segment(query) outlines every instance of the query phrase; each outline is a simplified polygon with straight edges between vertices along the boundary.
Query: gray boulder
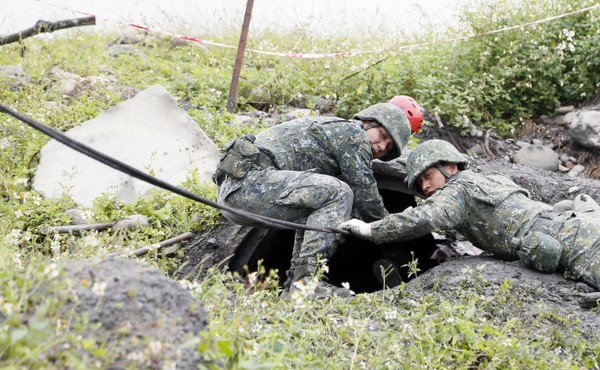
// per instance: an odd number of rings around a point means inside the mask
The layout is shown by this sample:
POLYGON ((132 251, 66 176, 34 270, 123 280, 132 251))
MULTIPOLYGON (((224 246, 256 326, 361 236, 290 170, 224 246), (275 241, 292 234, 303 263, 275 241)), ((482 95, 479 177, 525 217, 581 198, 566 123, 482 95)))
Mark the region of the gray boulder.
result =
MULTIPOLYGON (((174 98, 160 85, 155 85, 139 93, 133 98, 115 106, 96 117, 68 131, 66 135, 99 151, 144 172, 152 174, 156 177, 173 185, 178 185, 187 179, 191 172, 197 170, 201 182, 210 182, 220 157, 219 149, 186 112, 177 106, 174 98)), ((33 181, 33 187, 47 197, 56 198, 67 192, 79 205, 90 207, 95 199, 105 193, 115 195, 117 199, 126 202, 131 202, 145 195, 153 186, 107 166, 73 150, 52 139, 40 152, 40 162, 33 181)))
POLYGON ((520 149, 515 153, 513 161, 518 164, 536 168, 545 169, 551 171, 558 171, 559 159, 558 154, 548 147, 541 145, 530 145, 520 149))
POLYGON ((106 348, 115 358, 111 368, 153 368, 162 368, 171 367, 179 369, 195 369, 202 362, 193 341, 205 327, 207 315, 202 304, 185 289, 165 276, 157 269, 145 267, 134 260, 122 259, 107 259, 102 261, 94 260, 83 260, 72 262, 65 267, 67 278, 71 281, 78 301, 66 303, 72 305, 77 313, 88 315, 90 336, 100 343, 105 343, 106 348))
POLYGON ((582 146, 600 151, 600 111, 595 109, 584 109, 577 112, 574 116, 571 122, 569 133, 571 137, 574 141, 582 146))

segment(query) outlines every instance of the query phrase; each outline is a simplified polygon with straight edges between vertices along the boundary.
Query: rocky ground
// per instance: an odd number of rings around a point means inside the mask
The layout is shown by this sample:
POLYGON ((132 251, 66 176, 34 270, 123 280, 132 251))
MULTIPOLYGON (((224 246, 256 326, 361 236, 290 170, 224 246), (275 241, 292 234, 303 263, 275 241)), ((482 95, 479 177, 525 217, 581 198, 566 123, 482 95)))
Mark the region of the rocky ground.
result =
MULTIPOLYGON (((417 136, 422 141, 435 138, 448 140, 463 152, 474 155, 471 166, 475 171, 488 173, 493 172, 504 174, 531 192, 532 198, 552 205, 565 200, 572 200, 579 194, 587 194, 600 203, 600 154, 592 149, 582 147, 573 141, 569 132, 569 125, 561 123, 558 117, 544 117, 528 120, 514 138, 506 139, 497 137, 491 132, 463 136, 451 126, 435 124, 427 127, 417 136), (562 156, 561 169, 554 171, 513 163, 515 154, 528 143, 544 145, 552 150, 558 158, 562 156), (586 168, 577 176, 570 175, 569 171, 574 164, 581 164, 586 168)), ((598 314, 580 306, 581 298, 593 290, 584 284, 568 281, 557 274, 549 275, 536 272, 516 262, 507 263, 487 256, 465 256, 452 259, 428 270, 417 279, 408 282, 410 289, 428 291, 432 287, 422 282, 440 280, 441 288, 437 291, 450 295, 461 275, 456 272, 467 266, 484 265, 484 276, 491 286, 497 286, 507 279, 512 279, 517 290, 535 292, 533 300, 556 308, 557 313, 568 313, 576 316, 586 335, 597 336, 594 326, 598 318, 598 314)), ((237 226, 236 232, 225 222, 221 227, 200 235, 186 247, 188 265, 180 271, 189 277, 201 275, 201 270, 218 263, 224 268, 235 259, 251 230, 237 226), (193 267, 203 265, 200 269, 193 267)), ((482 294, 492 294, 494 289, 490 289, 482 294)), ((454 242, 450 246, 459 246, 463 244, 454 242)), ((465 255, 464 251, 458 251, 458 255, 465 255)))
MULTIPOLYGON (((474 248, 466 248, 460 237, 456 240, 445 240, 437 234, 421 241, 429 246, 441 246, 455 249, 443 255, 440 260, 428 261, 419 255, 420 272, 417 277, 406 282, 408 294, 435 294, 449 300, 467 286, 493 302, 510 281, 510 294, 518 295, 520 304, 511 311, 525 322, 534 322, 538 325, 545 325, 538 312, 550 312, 569 321, 563 325, 572 325, 588 340, 598 340, 597 324, 599 317, 596 301, 600 294, 587 285, 565 279, 559 274, 543 274, 526 267, 518 261, 506 262, 485 254, 473 255, 474 248)), ((585 193, 600 202, 600 156, 598 152, 580 146, 572 141, 568 125, 558 124, 555 118, 541 117, 527 122, 515 138, 507 139, 498 138, 490 132, 463 136, 449 126, 434 125, 426 128, 418 136, 421 141, 436 138, 447 139, 463 152, 480 154, 473 156, 471 166, 474 170, 487 173, 494 172, 505 174, 531 192, 532 198, 550 204, 573 199, 579 194, 585 193), (566 156, 562 170, 551 171, 513 163, 514 155, 528 143, 540 143, 551 149, 557 157, 566 156), (569 175, 568 161, 583 165, 586 169, 577 176, 569 175)), ((205 326, 205 313, 200 308, 189 317, 189 307, 195 307, 194 302, 167 278, 162 279, 158 272, 142 272, 123 264, 128 262, 116 259, 108 259, 100 263, 96 262, 69 269, 74 281, 85 281, 90 276, 102 276, 104 281, 110 281, 100 306, 98 300, 86 299, 91 305, 80 308, 93 314, 93 321, 105 323, 107 339, 111 336, 114 325, 128 325, 133 330, 141 332, 148 330, 146 325, 152 326, 156 336, 168 338, 175 332, 184 335, 205 326), (122 311, 118 304, 133 285, 139 286, 135 297, 129 297, 131 311, 122 311), (163 311, 170 314, 169 327, 157 326, 155 318, 164 315, 163 311), (185 311, 180 313, 173 311, 175 306, 185 311), (118 271, 131 271, 124 275, 118 271)), ((241 263, 259 248, 255 243, 267 240, 276 245, 289 241, 289 236, 231 224, 224 220, 221 226, 197 235, 183 247, 185 255, 177 272, 178 278, 193 281, 202 277, 209 268, 241 270, 241 263)), ((192 356, 173 356, 172 361, 186 368, 186 361, 198 361, 192 356)), ((375 171, 404 171, 402 162, 398 161, 391 168, 374 166, 375 171)), ((295 117, 286 115, 266 117, 274 124, 295 117)), ((252 115, 235 117, 238 124, 253 124, 252 115)), ((403 177, 396 174, 391 178, 393 183, 402 182, 403 177)), ((282 254, 272 258, 286 261, 290 258, 282 254)), ((413 195, 402 194, 413 201, 413 195)), ((406 252, 406 263, 411 261, 406 252)), ((483 316, 493 313, 481 312, 483 316)), ((137 348, 123 346, 128 350, 137 348)), ((400 203, 407 200, 395 199, 400 203)), ((547 323, 555 326, 557 322, 547 323)))
MULTIPOLYGON (((544 123, 542 119, 528 121, 516 139, 503 140, 495 137, 487 138, 487 144, 489 155, 483 155, 472 158, 471 168, 478 172, 492 172, 504 174, 512 178, 516 182, 531 192, 532 198, 552 205, 566 199, 574 199, 577 194, 585 193, 600 203, 600 154, 573 143, 568 133, 568 126, 544 123), (549 143, 557 143, 555 151, 563 153, 569 153, 570 157, 576 158, 578 163, 583 165, 585 169, 581 176, 571 177, 560 171, 552 171, 516 164, 506 158, 512 158, 517 150, 514 146, 515 141, 522 141, 529 142, 536 138, 549 143)), ((463 152, 468 152, 470 148, 484 145, 485 138, 462 136, 453 128, 446 126, 442 128, 435 127, 430 128, 420 135, 421 140, 436 138, 443 139, 451 142, 463 152)))
MULTIPOLYGON (((501 298, 497 297, 505 281, 510 283, 509 293, 513 298, 517 296, 520 303, 502 312, 511 312, 512 317, 518 317, 524 322, 544 326, 566 325, 565 332, 575 327, 587 340, 597 341, 600 334, 597 329, 600 316, 597 310, 588 309, 589 299, 600 299, 600 294, 585 284, 565 279, 559 274, 544 274, 523 266, 519 261, 509 262, 502 261, 490 256, 466 256, 451 259, 421 275, 407 284, 407 290, 414 294, 437 294, 451 301, 460 295, 461 290, 469 290, 492 300, 493 304, 501 305, 501 298), (566 319, 562 324, 554 320, 544 319, 540 311, 547 311, 566 319)), ((478 314, 482 317, 493 314, 493 310, 483 310, 478 314)))

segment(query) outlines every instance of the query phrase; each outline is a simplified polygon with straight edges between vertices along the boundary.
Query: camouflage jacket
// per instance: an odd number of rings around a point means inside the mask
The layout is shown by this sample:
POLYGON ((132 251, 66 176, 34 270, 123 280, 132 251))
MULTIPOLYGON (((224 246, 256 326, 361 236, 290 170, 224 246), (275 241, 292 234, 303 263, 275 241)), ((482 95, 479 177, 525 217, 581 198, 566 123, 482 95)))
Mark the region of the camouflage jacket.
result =
POLYGON ((420 205, 414 208, 409 208, 400 213, 393 214, 373 224, 373 242, 378 243, 407 240, 411 240, 437 230, 456 230, 477 246, 502 258, 509 259, 518 259, 512 240, 523 236, 531 227, 541 213, 553 209, 548 205, 530 199, 526 190, 517 185, 507 177, 499 175, 482 175, 469 170, 464 170, 453 176, 445 185, 420 205))
POLYGON ((363 129, 360 121, 328 117, 309 117, 282 123, 258 134, 255 143, 261 150, 269 155, 279 169, 284 170, 302 171, 313 170, 317 173, 329 175, 336 177, 348 184, 354 193, 354 213, 358 212, 361 218, 368 222, 381 219, 388 214, 378 191, 377 184, 372 171, 371 164, 372 157, 370 140, 363 129))

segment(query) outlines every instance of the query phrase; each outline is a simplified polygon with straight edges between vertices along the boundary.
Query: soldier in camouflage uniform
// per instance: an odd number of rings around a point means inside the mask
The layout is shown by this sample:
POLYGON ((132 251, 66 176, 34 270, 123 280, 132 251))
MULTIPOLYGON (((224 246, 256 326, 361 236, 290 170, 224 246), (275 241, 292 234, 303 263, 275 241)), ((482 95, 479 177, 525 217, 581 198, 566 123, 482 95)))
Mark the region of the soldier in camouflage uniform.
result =
POLYGON ((387 242, 409 240, 437 230, 456 230, 477 246, 502 258, 510 260, 519 259, 536 270, 547 272, 563 271, 566 278, 582 281, 600 290, 600 212, 579 212, 567 211, 560 213, 552 212, 552 207, 544 203, 530 199, 528 192, 508 178, 500 175, 482 175, 467 169, 467 159, 447 142, 440 140, 431 140, 421 144, 407 157, 408 187, 426 197, 422 204, 369 224, 359 220, 349 220, 339 226, 355 235, 378 244, 387 242))
MULTIPOLYGON (((379 103, 359 112, 350 120, 333 117, 313 117, 297 119, 277 125, 253 137, 236 140, 224 148, 224 154, 215 176, 215 181, 219 186, 217 202, 231 207, 270 217, 293 222, 305 222, 307 226, 334 227, 353 216, 371 222, 385 217, 388 213, 384 207, 371 167, 372 158, 377 158, 386 161, 399 157, 402 149, 409 140, 411 129, 403 110, 391 103, 379 103)), ((292 287, 293 283, 315 274, 317 270, 317 255, 327 259, 335 252, 337 241, 335 233, 297 230, 291 263, 284 288, 292 287)), ((350 291, 320 282, 319 289, 325 294, 349 295, 350 291)), ((223 215, 232 222, 252 226, 258 226, 251 219, 223 211, 223 215)))

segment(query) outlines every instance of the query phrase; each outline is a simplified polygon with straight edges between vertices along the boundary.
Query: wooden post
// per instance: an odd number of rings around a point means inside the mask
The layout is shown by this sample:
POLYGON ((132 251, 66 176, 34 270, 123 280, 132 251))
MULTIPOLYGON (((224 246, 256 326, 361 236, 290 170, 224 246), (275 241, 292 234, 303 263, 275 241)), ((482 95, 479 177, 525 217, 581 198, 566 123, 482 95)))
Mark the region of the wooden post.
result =
POLYGON ((237 52, 228 99, 227 106, 227 111, 232 114, 236 103, 236 97, 240 72, 243 62, 246 45, 247 35, 249 27, 254 0, 247 0, 246 9, 242 29, 238 46, 237 52))

